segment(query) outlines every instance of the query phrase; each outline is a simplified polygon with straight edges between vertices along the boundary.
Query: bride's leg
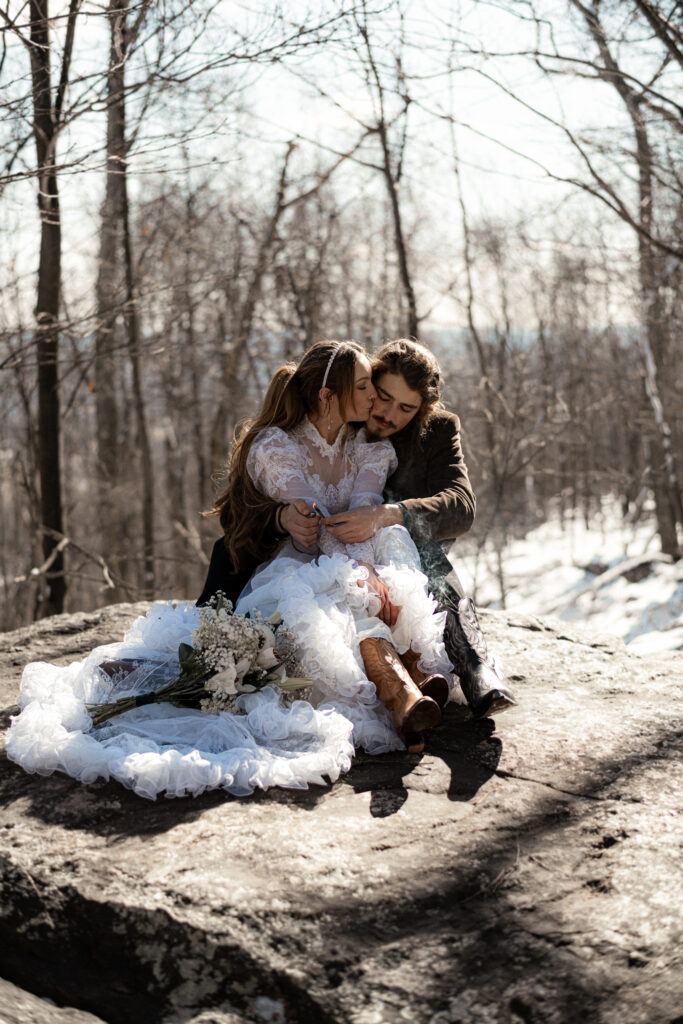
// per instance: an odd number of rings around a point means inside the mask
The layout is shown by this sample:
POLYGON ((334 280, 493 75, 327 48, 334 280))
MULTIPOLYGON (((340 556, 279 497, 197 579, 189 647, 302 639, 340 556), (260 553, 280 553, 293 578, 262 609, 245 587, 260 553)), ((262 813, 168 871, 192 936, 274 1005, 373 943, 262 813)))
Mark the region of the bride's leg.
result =
POLYGON ((367 676, 375 686, 379 699, 391 714, 393 723, 405 743, 412 735, 434 727, 440 721, 441 713, 438 705, 430 696, 424 696, 412 680, 391 643, 380 637, 369 637, 360 641, 360 650, 367 676))

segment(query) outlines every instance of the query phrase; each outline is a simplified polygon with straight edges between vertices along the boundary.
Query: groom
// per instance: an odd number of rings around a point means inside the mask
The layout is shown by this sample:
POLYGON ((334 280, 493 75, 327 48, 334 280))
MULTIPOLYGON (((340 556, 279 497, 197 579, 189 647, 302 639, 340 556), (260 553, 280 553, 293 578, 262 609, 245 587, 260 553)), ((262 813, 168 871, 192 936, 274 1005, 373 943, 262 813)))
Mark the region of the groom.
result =
POLYGON ((473 523, 476 504, 461 449, 459 417, 443 409, 440 402, 440 367, 432 352, 415 342, 402 339, 385 344, 372 358, 373 382, 377 393, 366 428, 371 434, 381 438, 391 437, 398 459, 398 467, 385 484, 385 505, 363 507, 328 517, 324 524, 344 543, 365 540, 381 527, 394 524, 405 525, 414 539, 432 592, 441 610, 447 610, 444 638, 447 654, 460 680, 461 687, 474 716, 481 719, 503 711, 516 703, 488 652, 475 610, 441 545, 466 533, 473 523))
MULTIPOLYGON (((488 717, 515 704, 487 650, 474 607, 442 549, 441 542, 452 541, 472 527, 476 505, 461 450, 458 417, 442 409, 440 402, 440 375, 438 362, 428 349, 412 341, 400 340, 385 344, 373 358, 373 381, 377 394, 366 429, 378 438, 391 437, 398 457, 398 467, 386 483, 384 505, 366 506, 327 517, 324 525, 344 543, 366 540, 382 527, 395 524, 406 525, 416 543, 431 591, 447 614, 444 642, 474 717, 488 717)), ((274 505, 270 532, 274 549, 286 533, 304 548, 316 543, 319 522, 302 501, 286 506, 274 505)), ((234 603, 257 565, 235 574, 222 537, 214 546, 206 583, 197 604, 206 604, 219 589, 234 603)), ((398 612, 389 605, 382 609, 381 617, 391 625, 398 612)))

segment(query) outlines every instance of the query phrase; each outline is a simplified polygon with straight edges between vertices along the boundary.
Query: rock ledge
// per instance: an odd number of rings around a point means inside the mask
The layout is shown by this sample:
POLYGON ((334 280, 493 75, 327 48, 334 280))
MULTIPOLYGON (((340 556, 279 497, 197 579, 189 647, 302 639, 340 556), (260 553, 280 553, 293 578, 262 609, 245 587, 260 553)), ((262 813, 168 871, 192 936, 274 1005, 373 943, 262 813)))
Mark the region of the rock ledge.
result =
MULTIPOLYGON (((680 1024, 683 1001, 680 867, 682 780, 680 692, 683 654, 639 658, 618 642, 524 615, 484 614, 486 636, 505 664, 521 704, 494 722, 471 722, 465 709, 449 705, 442 725, 431 734, 424 755, 359 756, 351 772, 335 785, 301 792, 277 790, 240 800, 215 792, 193 800, 146 802, 113 783, 83 786, 64 776, 32 777, 0 758, 0 978, 0 1023, 108 1021, 112 1024, 259 1024, 264 1021, 309 1024, 463 1024, 601 1022, 608 1024, 680 1024)), ((116 639, 145 605, 120 605, 89 613, 56 617, 4 636, 0 685, 5 726, 13 710, 22 667, 29 660, 73 661, 98 644, 116 639)))

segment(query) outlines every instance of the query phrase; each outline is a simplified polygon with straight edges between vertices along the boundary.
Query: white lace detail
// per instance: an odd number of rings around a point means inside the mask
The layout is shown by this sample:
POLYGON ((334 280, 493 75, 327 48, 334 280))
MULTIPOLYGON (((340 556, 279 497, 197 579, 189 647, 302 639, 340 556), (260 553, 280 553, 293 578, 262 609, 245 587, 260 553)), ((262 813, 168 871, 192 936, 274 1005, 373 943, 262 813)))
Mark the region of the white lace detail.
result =
MULTIPOLYGON (((311 508, 314 501, 325 515, 344 511, 349 508, 382 503, 382 493, 387 476, 396 466, 396 455, 390 441, 368 442, 365 429, 340 431, 334 445, 328 445, 311 422, 307 418, 288 434, 279 428, 267 428, 259 433, 253 443, 247 459, 247 470, 258 488, 272 500, 288 502, 303 498, 311 508)), ((372 539, 359 544, 345 545, 323 527, 319 534, 319 549, 325 555, 346 554, 350 558, 374 563, 374 551, 372 539)))
POLYGON ((392 443, 387 439, 369 442, 366 428, 361 428, 353 439, 355 458, 359 467, 359 471, 364 470, 369 473, 374 473, 386 477, 382 485, 382 491, 387 478, 397 468, 398 460, 392 443))
POLYGON ((320 453, 326 458, 332 461, 338 456, 340 451, 344 445, 345 439, 349 428, 343 426, 338 433, 333 444, 328 442, 324 436, 320 434, 317 428, 307 416, 299 427, 296 428, 296 434, 307 438, 320 453))
POLYGON ((336 484, 325 484, 317 473, 309 473, 307 476, 314 492, 319 496, 317 503, 323 511, 328 510, 331 515, 340 504, 343 510, 349 506, 355 480, 350 476, 336 484))
POLYGON ((287 492, 289 501, 307 497, 308 491, 303 476, 303 457, 305 453, 292 437, 279 428, 271 427, 260 432, 252 445, 247 458, 247 471, 257 488, 273 500, 284 500, 279 496, 287 492))

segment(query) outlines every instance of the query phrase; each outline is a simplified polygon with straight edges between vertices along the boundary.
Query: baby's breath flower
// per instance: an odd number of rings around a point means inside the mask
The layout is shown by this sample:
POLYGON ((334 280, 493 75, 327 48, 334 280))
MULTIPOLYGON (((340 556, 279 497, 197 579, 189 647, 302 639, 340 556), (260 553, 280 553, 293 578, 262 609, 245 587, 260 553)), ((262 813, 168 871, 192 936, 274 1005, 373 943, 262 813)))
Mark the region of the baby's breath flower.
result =
POLYGON ((235 702, 239 693, 255 692, 270 683, 280 686, 282 698, 289 703, 300 698, 310 680, 299 678, 300 672, 295 635, 284 626, 278 612, 266 622, 257 610, 252 617, 234 614, 231 603, 220 594, 200 611, 198 622, 192 634, 193 647, 183 644, 179 650, 180 675, 150 696, 122 698, 114 702, 89 706, 96 725, 153 697, 155 702, 170 702, 182 707, 199 707, 210 714, 225 711, 237 713, 235 702))

